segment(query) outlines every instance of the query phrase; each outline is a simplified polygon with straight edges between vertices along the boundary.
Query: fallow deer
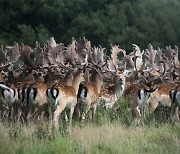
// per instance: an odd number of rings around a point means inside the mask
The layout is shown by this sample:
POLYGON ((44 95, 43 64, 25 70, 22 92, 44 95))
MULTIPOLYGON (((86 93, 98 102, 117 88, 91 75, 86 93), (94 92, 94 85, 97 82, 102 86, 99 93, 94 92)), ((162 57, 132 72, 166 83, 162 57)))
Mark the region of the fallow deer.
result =
POLYGON ((78 94, 78 104, 80 107, 80 117, 82 122, 84 122, 87 116, 87 114, 90 108, 92 107, 92 120, 94 116, 96 111, 97 105, 99 104, 99 100, 98 99, 101 88, 102 82, 103 82, 102 77, 101 70, 102 72, 102 67, 104 64, 104 49, 102 48, 94 48, 91 52, 91 48, 88 49, 90 58, 89 60, 90 62, 90 66, 92 63, 92 70, 90 78, 86 77, 87 80, 84 83, 80 84, 78 94), (94 55, 94 59, 93 57, 94 55), (91 53, 92 52, 94 53, 91 53))
MULTIPOLYGON (((153 93, 152 94, 149 100, 149 104, 148 107, 150 111, 150 113, 152 113, 157 109, 159 108, 166 109, 166 114, 163 114, 163 117, 159 117, 158 115, 158 118, 164 118, 162 119, 166 118, 170 120, 173 120, 171 119, 172 117, 172 111, 171 113, 172 104, 171 100, 170 95, 171 90, 175 88, 176 84, 175 83, 167 82, 163 81, 163 82, 158 84, 158 86, 157 90, 153 93)), ((157 110, 156 114, 159 114, 159 111, 161 110, 157 110)))
POLYGON ((123 52, 125 55, 124 51, 117 46, 112 46, 111 53, 112 51, 111 58, 107 63, 108 63, 108 70, 110 75, 112 75, 111 80, 112 78, 114 79, 114 83, 106 84, 102 86, 101 90, 99 95, 101 100, 105 101, 105 107, 108 108, 112 108, 116 101, 121 98, 122 95, 125 88, 125 73, 124 71, 120 73, 117 69, 118 69, 119 60, 117 60, 118 58, 118 54, 121 52, 123 52))
POLYGON ((82 70, 78 70, 74 75, 73 77, 72 86, 62 85, 64 84, 59 83, 55 85, 51 88, 48 88, 46 92, 47 97, 50 108, 52 113, 52 117, 53 123, 57 128, 58 124, 59 117, 61 113, 65 108, 66 107, 70 108, 69 117, 69 129, 71 129, 72 122, 72 118, 74 111, 74 109, 77 103, 77 96, 79 85, 83 80, 84 82, 84 74, 80 71, 82 70))
MULTIPOLYGON (((62 111, 67 107, 70 109, 69 116, 69 131, 71 128, 72 122, 72 118, 74 111, 74 109, 77 103, 77 97, 79 86, 79 85, 83 80, 84 82, 84 74, 81 67, 80 69, 77 63, 78 61, 82 61, 85 66, 87 62, 87 58, 84 57, 79 55, 80 53, 82 54, 85 47, 80 49, 78 47, 78 45, 82 43, 87 41, 85 40, 81 42, 77 42, 74 40, 73 39, 72 44, 70 44, 65 52, 66 56, 65 60, 71 65, 76 66, 78 69, 76 71, 73 75, 73 79, 71 82, 70 76, 67 79, 67 76, 65 76, 65 79, 54 85, 52 88, 48 88, 46 92, 47 97, 50 108, 51 113, 52 111, 52 115, 53 125, 54 123, 57 128, 58 124, 59 117, 62 111), (79 51, 78 50, 81 50, 81 52, 79 51)), ((63 61, 58 61, 58 65, 59 64, 65 68, 67 69, 67 66, 65 66, 63 61)), ((71 75, 70 74, 66 74, 69 75, 71 75)))
POLYGON ((128 100, 128 101, 130 104, 131 109, 132 113, 132 114, 135 118, 135 120, 137 121, 138 125, 144 116, 144 110, 146 106, 147 105, 149 100, 152 93, 155 92, 156 88, 155 89, 151 89, 144 84, 142 84, 136 83, 131 85, 126 89, 125 90, 123 94, 124 99, 128 100))
POLYGON ((104 104, 106 108, 112 108, 118 99, 120 99, 124 91, 125 87, 125 77, 123 73, 121 74, 115 75, 113 81, 114 79, 114 83, 106 84, 102 86, 99 96, 101 100, 105 101, 104 104))

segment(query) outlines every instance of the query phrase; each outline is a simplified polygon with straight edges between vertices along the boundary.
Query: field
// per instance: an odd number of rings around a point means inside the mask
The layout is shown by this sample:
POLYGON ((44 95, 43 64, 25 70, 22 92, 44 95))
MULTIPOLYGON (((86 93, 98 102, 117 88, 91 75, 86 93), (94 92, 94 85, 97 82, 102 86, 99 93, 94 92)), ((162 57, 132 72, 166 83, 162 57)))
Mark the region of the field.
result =
POLYGON ((0 153, 16 153, 20 154, 27 153, 25 154, 32 153, 30 154, 39 153, 78 153, 76 154, 84 153, 132 153, 180 153, 180 124, 176 124, 172 125, 167 122, 162 122, 156 121, 150 116, 148 114, 144 120, 144 126, 135 126, 131 117, 129 111, 124 108, 123 112, 119 110, 119 118, 115 117, 111 112, 98 111, 95 122, 87 122, 83 125, 74 120, 72 131, 68 135, 66 131, 65 126, 60 127, 60 129, 55 131, 52 127, 49 126, 48 122, 41 122, 27 126, 20 124, 10 124, 6 122, 1 122, 0 127, 0 153))

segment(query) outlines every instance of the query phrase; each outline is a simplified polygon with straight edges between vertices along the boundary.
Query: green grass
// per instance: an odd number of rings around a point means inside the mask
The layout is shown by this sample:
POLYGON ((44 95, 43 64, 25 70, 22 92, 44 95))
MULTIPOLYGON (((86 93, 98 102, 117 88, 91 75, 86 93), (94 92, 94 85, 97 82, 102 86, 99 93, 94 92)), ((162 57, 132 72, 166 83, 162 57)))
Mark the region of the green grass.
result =
POLYGON ((10 127, 5 126, 1 124, 0 127, 0 153, 16 153, 20 154, 29 153, 33 154, 36 153, 79 153, 131 153, 180 153, 180 126, 179 124, 172 126, 168 124, 163 124, 158 127, 151 126, 137 127, 126 127, 117 122, 114 122, 110 124, 104 124, 100 126, 97 126, 93 124, 88 124, 83 127, 75 126, 69 135, 63 135, 58 131, 54 132, 46 126, 48 124, 42 124, 34 126, 29 127, 25 126, 21 126, 21 127, 16 124, 10 127))
POLYGON ((98 154, 105 153, 103 154, 125 153, 129 154, 134 153, 159 153, 171 153, 176 154, 180 153, 180 124, 171 125, 167 122, 161 123, 154 121, 151 116, 147 115, 145 119, 144 126, 136 126, 136 127, 132 125, 133 121, 129 110, 128 110, 125 102, 120 102, 121 109, 118 108, 115 113, 111 111, 104 112, 104 110, 99 110, 96 115, 96 120, 93 122, 88 122, 82 127, 78 122, 74 122, 73 127, 69 135, 68 135, 61 125, 60 130, 55 130, 49 126, 46 122, 38 124, 31 124, 30 126, 26 126, 21 124, 8 124, 4 122, 0 122, 0 153, 13 154, 47 154, 57 154, 62 153, 69 154, 73 153, 78 154, 85 153, 89 154, 92 153, 98 154))

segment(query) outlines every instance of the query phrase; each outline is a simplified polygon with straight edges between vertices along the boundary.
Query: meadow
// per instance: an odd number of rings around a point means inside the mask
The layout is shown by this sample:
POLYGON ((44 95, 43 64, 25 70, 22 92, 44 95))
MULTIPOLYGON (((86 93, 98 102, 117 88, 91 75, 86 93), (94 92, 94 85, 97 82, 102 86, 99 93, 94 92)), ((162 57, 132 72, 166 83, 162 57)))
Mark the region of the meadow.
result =
POLYGON ((103 153, 107 154, 116 153, 161 153, 171 153, 176 154, 180 153, 180 124, 171 124, 166 121, 160 121, 154 120, 154 116, 147 113, 144 122, 143 126, 136 126, 134 122, 130 112, 125 103, 124 103, 121 109, 116 111, 116 115, 113 111, 106 111, 101 109, 97 112, 95 120, 92 122, 88 121, 83 125, 74 119, 73 123, 73 127, 69 135, 66 131, 66 126, 61 119, 59 130, 56 130, 52 127, 51 127, 47 121, 33 123, 29 125, 25 125, 20 123, 11 124, 7 122, 1 121, 0 126, 0 153, 13 154, 29 154, 64 153, 66 154, 71 153, 78 153, 76 154, 85 153, 103 153))

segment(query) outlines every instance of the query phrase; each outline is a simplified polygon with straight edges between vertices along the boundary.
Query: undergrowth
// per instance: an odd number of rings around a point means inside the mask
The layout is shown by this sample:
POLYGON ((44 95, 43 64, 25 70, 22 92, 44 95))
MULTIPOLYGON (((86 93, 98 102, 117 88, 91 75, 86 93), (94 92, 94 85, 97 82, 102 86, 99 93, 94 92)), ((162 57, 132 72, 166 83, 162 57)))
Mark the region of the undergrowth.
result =
POLYGON ((179 149, 180 139, 180 124, 175 124, 171 125, 168 121, 162 122, 155 120, 155 116, 147 112, 143 121, 144 125, 141 126, 133 125, 134 121, 130 110, 127 101, 118 101, 115 107, 111 109, 106 110, 102 108, 98 108, 96 115, 93 121, 88 119, 85 124, 82 125, 79 121, 75 120, 73 122, 73 127, 71 131, 67 134, 67 125, 64 120, 60 120, 60 127, 58 130, 54 128, 47 122, 40 122, 37 124, 25 125, 21 123, 16 123, 0 122, 0 153, 16 153, 20 154, 29 153, 33 154, 34 153, 79 153, 140 153, 180 153, 180 147, 179 149))

